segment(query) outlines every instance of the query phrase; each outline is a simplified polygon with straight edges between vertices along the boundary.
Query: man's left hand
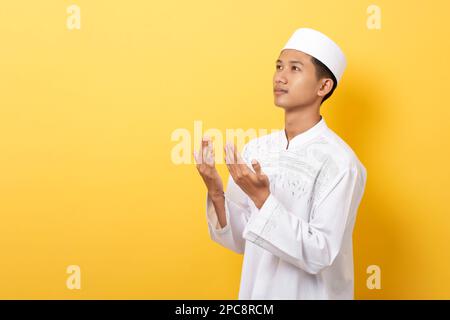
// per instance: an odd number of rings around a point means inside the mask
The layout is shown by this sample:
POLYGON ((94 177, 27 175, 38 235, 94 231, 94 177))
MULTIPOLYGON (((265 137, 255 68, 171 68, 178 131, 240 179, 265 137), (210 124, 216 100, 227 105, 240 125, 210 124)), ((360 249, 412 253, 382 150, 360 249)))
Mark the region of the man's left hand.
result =
POLYGON ((235 182, 250 198, 254 202, 256 207, 260 209, 270 194, 270 183, 268 177, 262 172, 261 167, 258 161, 254 159, 252 161, 252 166, 255 172, 252 171, 241 157, 234 144, 227 143, 224 149, 225 153, 225 161, 230 174, 235 182))

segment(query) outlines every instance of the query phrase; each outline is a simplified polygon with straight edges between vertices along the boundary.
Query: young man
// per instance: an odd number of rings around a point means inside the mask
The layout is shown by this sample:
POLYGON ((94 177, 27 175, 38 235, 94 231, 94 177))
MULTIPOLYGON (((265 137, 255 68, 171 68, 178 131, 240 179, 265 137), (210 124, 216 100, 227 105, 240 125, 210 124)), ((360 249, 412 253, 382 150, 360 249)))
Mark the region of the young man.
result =
POLYGON ((241 156, 234 145, 228 143, 225 148, 226 161, 230 176, 225 194, 222 181, 215 168, 213 147, 209 138, 203 137, 202 149, 195 153, 197 168, 207 187, 206 217, 211 238, 218 243, 238 253, 244 254, 239 299, 354 299, 352 236, 356 215, 366 184, 366 170, 353 151, 338 135, 328 128, 320 112, 320 105, 330 97, 340 80, 346 65, 346 59, 340 48, 324 34, 310 28, 302 28, 295 31, 282 50, 276 63, 276 69, 273 79, 275 105, 285 110, 285 125, 283 130, 251 140, 243 148, 241 156))

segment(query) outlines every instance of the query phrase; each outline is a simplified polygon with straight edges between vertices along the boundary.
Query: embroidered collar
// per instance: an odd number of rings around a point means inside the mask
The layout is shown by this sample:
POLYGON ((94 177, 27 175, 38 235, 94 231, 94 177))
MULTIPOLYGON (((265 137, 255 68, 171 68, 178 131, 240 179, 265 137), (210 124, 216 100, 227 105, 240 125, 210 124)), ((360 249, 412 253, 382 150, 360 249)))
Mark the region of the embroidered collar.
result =
POLYGON ((282 148, 285 150, 289 150, 292 148, 310 140, 316 136, 317 136, 326 129, 328 128, 324 118, 321 115, 321 120, 312 127, 305 131, 295 136, 288 142, 285 129, 280 130, 280 136, 282 148))

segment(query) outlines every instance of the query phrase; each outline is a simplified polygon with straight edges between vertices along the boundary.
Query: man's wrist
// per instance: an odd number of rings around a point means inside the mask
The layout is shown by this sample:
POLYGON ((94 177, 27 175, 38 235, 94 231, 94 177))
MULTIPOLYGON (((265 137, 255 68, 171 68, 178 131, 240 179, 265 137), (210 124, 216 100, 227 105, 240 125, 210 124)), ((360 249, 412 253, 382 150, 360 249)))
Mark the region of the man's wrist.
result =
POLYGON ((225 198, 223 197, 225 196, 223 191, 208 191, 208 193, 209 197, 213 200, 217 200, 225 198))
POLYGON ((270 192, 267 192, 267 193, 261 196, 254 199, 253 201, 255 205, 258 209, 262 209, 260 208, 262 207, 269 196, 270 194, 270 192))

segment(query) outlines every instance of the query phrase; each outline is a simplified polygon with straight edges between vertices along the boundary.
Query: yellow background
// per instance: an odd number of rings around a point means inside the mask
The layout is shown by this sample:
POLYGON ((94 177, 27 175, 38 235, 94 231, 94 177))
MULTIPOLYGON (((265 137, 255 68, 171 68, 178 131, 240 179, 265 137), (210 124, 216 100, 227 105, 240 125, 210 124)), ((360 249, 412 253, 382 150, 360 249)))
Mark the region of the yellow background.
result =
MULTIPOLYGON (((203 128, 283 128, 283 111, 273 105, 271 81, 279 51, 296 28, 307 26, 322 31, 341 45, 349 62, 341 85, 321 109, 328 125, 350 144, 368 170, 368 182, 354 231, 355 291, 356 299, 450 298, 450 237, 449 182, 450 145, 448 89, 449 85, 449 1, 376 1, 382 12, 382 30, 369 30, 366 26, 368 1, 199 1, 3 1, 0 7, 0 298, 111 299, 236 299, 238 293, 242 257, 209 240, 205 214, 205 188, 193 165, 176 165, 171 162, 172 131, 184 127, 192 133, 195 119, 203 122, 203 128), (68 290, 66 284, 68 264, 81 266, 81 290, 68 290), (381 266, 381 290, 368 290, 366 268, 373 264, 381 266), (67 30, 68 6, 76 3, 81 9, 81 30, 67 30)), ((227 179, 226 168, 221 164, 219 171, 227 179)))

